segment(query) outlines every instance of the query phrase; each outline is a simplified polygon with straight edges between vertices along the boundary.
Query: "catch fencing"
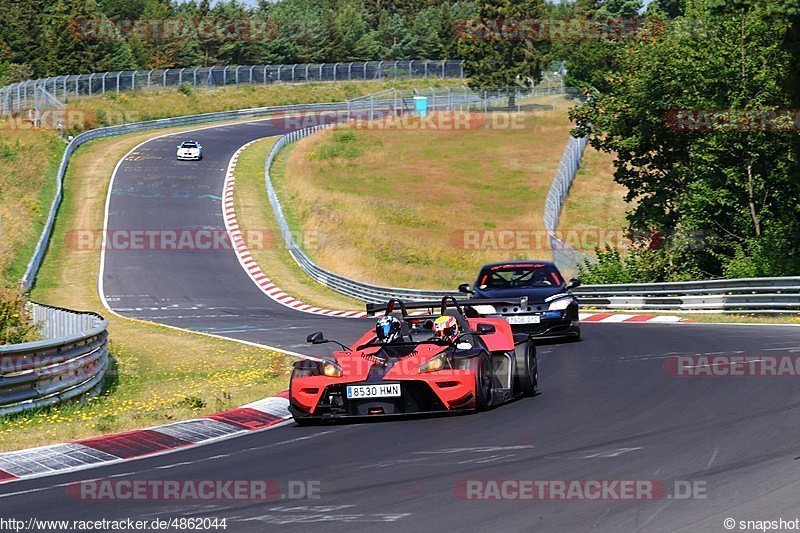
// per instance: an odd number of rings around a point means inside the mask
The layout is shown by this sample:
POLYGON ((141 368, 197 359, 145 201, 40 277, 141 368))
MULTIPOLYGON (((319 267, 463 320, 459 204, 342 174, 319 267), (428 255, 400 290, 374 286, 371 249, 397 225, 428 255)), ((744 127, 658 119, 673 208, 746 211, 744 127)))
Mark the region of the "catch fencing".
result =
POLYGON ((406 60, 398 61, 345 62, 338 63, 207 67, 136 71, 123 71, 61 76, 25 81, 0 88, 0 116, 20 112, 27 109, 40 109, 59 106, 73 98, 149 90, 179 86, 185 84, 194 88, 212 88, 243 84, 257 84, 315 82, 323 81, 390 80, 405 78, 464 78, 463 60, 406 60))

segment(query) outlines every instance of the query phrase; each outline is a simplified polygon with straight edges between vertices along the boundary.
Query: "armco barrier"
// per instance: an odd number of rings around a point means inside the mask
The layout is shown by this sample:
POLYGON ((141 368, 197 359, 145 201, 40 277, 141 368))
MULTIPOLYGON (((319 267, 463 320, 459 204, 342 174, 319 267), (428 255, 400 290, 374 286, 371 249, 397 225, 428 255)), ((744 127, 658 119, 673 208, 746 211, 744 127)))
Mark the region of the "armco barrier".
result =
POLYGON ((12 414, 28 409, 43 407, 98 390, 108 366, 107 321, 99 315, 92 313, 81 313, 39 304, 31 304, 31 312, 44 340, 29 343, 0 346, 0 416, 12 414))
POLYGON ((607 310, 639 310, 695 313, 800 313, 800 277, 783 277, 781 278, 757 278, 701 281, 643 284, 623 284, 583 286, 574 291, 582 305, 607 310))

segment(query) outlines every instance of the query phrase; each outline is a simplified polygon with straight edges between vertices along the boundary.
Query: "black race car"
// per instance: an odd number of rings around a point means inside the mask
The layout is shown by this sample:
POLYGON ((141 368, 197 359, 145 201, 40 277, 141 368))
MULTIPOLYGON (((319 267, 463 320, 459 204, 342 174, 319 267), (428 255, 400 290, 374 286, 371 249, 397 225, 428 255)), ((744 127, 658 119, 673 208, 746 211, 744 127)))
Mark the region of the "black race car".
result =
POLYGON ((580 340, 579 306, 576 298, 571 294, 570 290, 579 286, 580 282, 574 278, 567 284, 553 263, 545 261, 525 261, 523 262, 503 262, 484 265, 473 287, 466 284, 459 285, 459 292, 470 294, 473 300, 490 299, 523 298, 523 303, 519 306, 488 306, 480 311, 483 316, 494 313, 507 319, 515 333, 526 333, 539 338, 551 338, 564 337, 571 340, 580 340))

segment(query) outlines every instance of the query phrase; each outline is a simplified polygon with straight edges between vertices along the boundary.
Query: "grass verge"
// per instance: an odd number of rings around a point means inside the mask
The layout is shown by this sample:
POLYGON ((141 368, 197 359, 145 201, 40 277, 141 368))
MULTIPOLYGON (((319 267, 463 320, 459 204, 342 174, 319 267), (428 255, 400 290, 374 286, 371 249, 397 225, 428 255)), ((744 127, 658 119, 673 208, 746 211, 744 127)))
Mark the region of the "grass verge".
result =
POLYGON ((14 283, 22 277, 47 217, 55 190, 55 178, 66 144, 53 132, 29 129, 15 131, 10 129, 0 137, 0 282, 14 283))
MULTIPOLYGON (((301 270, 286 248, 275 217, 269 202, 264 181, 264 164, 266 156, 277 138, 272 138, 256 142, 242 152, 236 166, 236 182, 234 197, 237 220, 244 235, 255 234, 263 237, 257 241, 263 245, 254 245, 255 239, 250 239, 250 251, 254 259, 271 280, 286 293, 307 304, 319 307, 338 310, 363 310, 363 304, 356 300, 348 298, 315 282, 301 270)), ((285 171, 285 159, 288 149, 279 154, 282 163, 275 170, 285 171)), ((303 235, 295 235, 296 239, 301 240, 303 235)), ((305 239, 307 245, 312 239, 305 239)))
POLYGON ((559 236, 565 243, 582 252, 593 255, 596 247, 604 249, 606 244, 615 247, 623 243, 623 236, 626 226, 626 212, 631 206, 624 201, 627 189, 614 181, 613 155, 597 151, 593 148, 587 147, 581 162, 581 166, 570 189, 569 195, 563 206, 558 228, 559 236))

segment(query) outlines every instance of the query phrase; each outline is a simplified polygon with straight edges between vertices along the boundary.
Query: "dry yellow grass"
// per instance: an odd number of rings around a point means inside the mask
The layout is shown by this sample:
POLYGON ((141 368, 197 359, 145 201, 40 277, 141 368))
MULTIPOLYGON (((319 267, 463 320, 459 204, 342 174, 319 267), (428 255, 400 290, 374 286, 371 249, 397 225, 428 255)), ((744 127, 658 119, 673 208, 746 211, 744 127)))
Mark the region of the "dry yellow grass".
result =
POLYGON ((0 281, 17 280, 21 276, 46 216, 55 187, 54 175, 65 145, 54 132, 29 129, 12 129, 13 122, 0 121, 0 181, 0 281))
POLYGON ((624 231, 627 226, 625 216, 631 206, 625 202, 626 188, 613 180, 613 155, 598 151, 587 146, 580 168, 561 213, 558 230, 563 241, 579 251, 593 255, 595 248, 605 248, 605 244, 615 247, 625 243, 624 231))
MULTIPOLYGON (((288 157, 287 178, 275 182, 289 212, 290 223, 301 231, 319 235, 317 248, 308 251, 314 260, 326 268, 370 283, 423 288, 453 289, 460 282, 471 281, 480 265, 489 261, 533 257, 547 259, 551 256, 543 231, 543 208, 546 195, 569 135, 568 102, 559 99, 557 110, 543 110, 522 114, 520 128, 429 129, 419 128, 354 129, 324 132, 300 142, 288 157), (506 230, 523 232, 512 237, 510 248, 501 240, 506 230)), ((494 123, 508 123, 508 117, 497 115, 494 123)), ((550 105, 550 97, 541 103, 550 105)))

